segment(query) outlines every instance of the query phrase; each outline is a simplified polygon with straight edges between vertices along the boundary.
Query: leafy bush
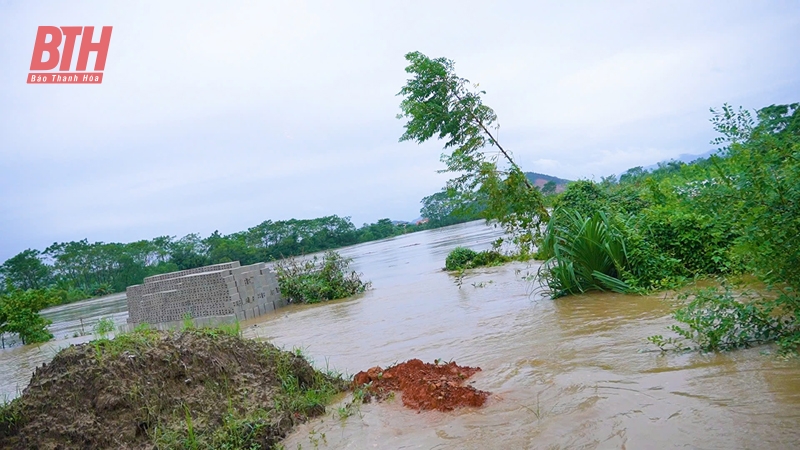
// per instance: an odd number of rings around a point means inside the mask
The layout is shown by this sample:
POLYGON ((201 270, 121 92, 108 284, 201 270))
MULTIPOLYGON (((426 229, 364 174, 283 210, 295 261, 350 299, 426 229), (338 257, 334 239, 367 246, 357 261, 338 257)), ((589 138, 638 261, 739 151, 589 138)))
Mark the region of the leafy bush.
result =
POLYGON ((588 217, 575 210, 558 210, 553 213, 547 227, 540 254, 548 258, 539 270, 539 279, 547 284, 551 296, 556 297, 584 292, 590 290, 608 290, 618 292, 627 292, 631 287, 620 278, 627 263, 627 255, 622 233, 618 224, 613 221, 603 212, 596 212, 588 217))
MULTIPOLYGON (((731 234, 721 242, 711 243, 711 251, 706 250, 703 242, 693 243, 712 264, 740 263, 766 281, 785 287, 776 299, 764 301, 740 301, 734 298, 729 289, 700 291, 688 305, 675 312, 675 319, 686 325, 672 327, 679 340, 653 336, 650 340, 663 348, 669 344, 680 346, 680 340, 692 342, 701 350, 726 350, 775 340, 782 352, 796 352, 800 343, 800 297, 797 292, 800 282, 800 248, 797 231, 800 227, 800 104, 789 105, 772 105, 758 111, 758 123, 752 119, 749 112, 740 108, 738 112, 726 104, 720 111, 712 111, 714 128, 723 135, 714 142, 728 145, 722 149, 722 157, 712 157, 705 177, 687 185, 685 199, 692 207, 713 217, 715 223, 730 224, 731 234), (718 251, 731 245, 726 239, 732 241, 730 261, 724 261, 718 251)), ((703 270, 715 269, 704 266, 703 270)))
POLYGON ((317 256, 309 260, 300 260, 292 258, 275 263, 280 292, 291 301, 307 303, 315 303, 323 301, 344 298, 363 292, 369 287, 371 283, 362 281, 359 274, 354 271, 349 271, 349 266, 353 259, 342 257, 339 253, 332 251, 327 251, 320 260, 317 256))
POLYGON ((476 258, 477 252, 471 249, 463 247, 457 247, 449 253, 446 259, 445 264, 446 269, 451 271, 466 268, 468 264, 476 258))
MULTIPOLYGON (((784 292, 774 300, 756 299, 753 293, 743 292, 738 300, 729 286, 725 286, 722 290, 713 287, 695 291, 691 302, 674 312, 674 318, 685 326, 674 325, 669 328, 680 337, 666 339, 662 336, 652 336, 647 339, 665 350, 670 347, 677 349, 692 349, 686 342, 693 344, 696 349, 706 351, 730 350, 777 340, 783 352, 796 351, 800 338, 800 299, 791 292, 784 292)), ((679 297, 686 300, 691 295, 687 293, 679 297)))
POLYGON ((570 210, 576 211, 584 216, 590 216, 598 211, 608 211, 609 207, 609 195, 598 184, 588 180, 580 180, 569 184, 564 192, 555 200, 555 209, 570 210))
POLYGON ((479 252, 463 247, 457 247, 448 254, 445 263, 445 268, 450 271, 461 270, 478 267, 498 265, 510 261, 511 258, 493 250, 486 250, 479 252))
POLYGON ((100 283, 93 288, 91 294, 94 297, 109 295, 113 293, 113 290, 111 285, 107 283, 100 283))
POLYGON ((635 218, 630 218, 622 229, 626 249, 627 261, 623 277, 624 281, 634 290, 640 292, 655 289, 673 288, 683 284, 686 278, 681 275, 682 271, 680 260, 671 257, 663 252, 634 224, 635 218))
POLYGON ((732 143, 726 150, 726 157, 716 165, 723 202, 718 207, 723 219, 735 224, 741 235, 736 244, 736 252, 742 256, 749 268, 770 282, 786 283, 800 289, 800 227, 800 104, 789 105, 774 105, 758 110, 759 123, 750 128, 739 125, 748 121, 750 115, 742 111, 734 115, 729 108, 716 114, 713 121, 716 129, 725 136, 720 140, 732 143))
POLYGON ((717 220, 707 215, 696 212, 686 211, 675 205, 668 207, 659 207, 650 209, 640 216, 639 226, 646 238, 667 256, 680 261, 680 267, 675 267, 684 275, 729 273, 738 269, 730 256, 731 247, 736 237, 726 222, 717 220))

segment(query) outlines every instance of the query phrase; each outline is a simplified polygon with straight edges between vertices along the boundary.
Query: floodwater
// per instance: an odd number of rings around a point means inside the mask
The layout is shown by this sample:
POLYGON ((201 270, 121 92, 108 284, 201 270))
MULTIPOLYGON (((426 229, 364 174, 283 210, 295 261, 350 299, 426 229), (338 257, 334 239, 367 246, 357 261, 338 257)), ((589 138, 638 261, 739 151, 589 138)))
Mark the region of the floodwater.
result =
MULTIPOLYGON (((645 297, 598 293, 550 300, 524 278, 538 266, 519 263, 472 271, 459 284, 454 276, 441 270, 447 253, 458 244, 482 250, 502 233, 476 222, 354 246, 341 252, 355 259, 354 267, 373 283, 373 289, 357 297, 321 305, 294 305, 243 324, 245 336, 269 340, 288 349, 299 346, 320 367, 331 367, 351 375, 376 365, 387 366, 416 357, 430 363, 437 359, 483 368, 469 380, 479 389, 493 392, 484 407, 444 413, 435 411, 418 412, 404 408, 400 400, 362 405, 358 414, 340 420, 334 404, 327 415, 299 427, 285 442, 285 448, 380 449, 523 449, 615 449, 619 448, 776 449, 800 447, 800 359, 780 360, 769 346, 721 354, 661 354, 645 341, 648 335, 665 334, 676 301, 662 296, 645 297)), ((33 367, 51 357, 57 346, 90 338, 82 337, 0 351, 0 392, 16 397, 16 386, 26 384, 33 367)), ((53 326, 66 336, 76 333, 75 321, 85 313, 84 322, 106 315, 124 322, 118 298, 99 300, 87 310, 52 309, 48 314, 66 323, 53 326), (91 316, 92 309, 104 310, 91 316)))

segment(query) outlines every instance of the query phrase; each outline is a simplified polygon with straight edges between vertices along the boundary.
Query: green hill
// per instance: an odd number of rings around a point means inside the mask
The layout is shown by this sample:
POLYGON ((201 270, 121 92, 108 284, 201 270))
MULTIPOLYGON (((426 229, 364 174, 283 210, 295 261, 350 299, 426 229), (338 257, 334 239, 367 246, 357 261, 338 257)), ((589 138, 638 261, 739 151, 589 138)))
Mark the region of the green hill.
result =
POLYGON ((545 184, 551 181, 556 182, 556 192, 561 192, 565 189, 567 184, 571 182, 571 180, 562 179, 554 176, 533 172, 525 172, 526 176, 530 182, 541 189, 545 184))

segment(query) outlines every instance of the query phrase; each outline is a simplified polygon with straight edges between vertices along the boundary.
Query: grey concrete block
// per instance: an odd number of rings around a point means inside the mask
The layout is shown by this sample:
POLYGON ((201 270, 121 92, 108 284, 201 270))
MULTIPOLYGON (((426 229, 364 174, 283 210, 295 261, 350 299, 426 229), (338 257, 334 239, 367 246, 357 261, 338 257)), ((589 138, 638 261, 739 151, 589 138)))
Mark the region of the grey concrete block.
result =
POLYGON ((286 304, 279 293, 276 275, 266 263, 258 263, 247 266, 240 266, 238 262, 233 262, 147 277, 143 284, 131 286, 126 289, 129 316, 127 321, 132 327, 139 323, 146 322, 153 324, 181 324, 186 313, 202 323, 208 323, 206 317, 217 317, 228 318, 223 320, 244 320, 262 315, 286 304))

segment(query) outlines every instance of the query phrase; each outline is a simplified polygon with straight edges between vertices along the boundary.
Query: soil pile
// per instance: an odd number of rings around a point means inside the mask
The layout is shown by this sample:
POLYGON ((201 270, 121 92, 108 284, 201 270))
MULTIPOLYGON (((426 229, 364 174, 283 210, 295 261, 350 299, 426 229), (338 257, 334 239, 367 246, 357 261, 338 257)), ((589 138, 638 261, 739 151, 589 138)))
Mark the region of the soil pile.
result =
POLYGON ((417 358, 385 369, 374 367, 365 372, 360 372, 354 376, 354 387, 366 387, 367 392, 380 400, 386 398, 391 391, 402 391, 402 400, 404 405, 412 409, 449 411, 459 407, 468 406, 481 407, 491 393, 463 385, 465 380, 481 370, 479 367, 462 367, 453 362, 445 364, 436 364, 424 363, 417 358))
POLYGON ((282 439, 295 424, 325 412, 324 404, 347 386, 343 380, 316 371, 300 356, 279 350, 270 344, 246 339, 215 329, 192 329, 174 333, 145 330, 67 348, 58 353, 50 364, 37 368, 22 396, 0 409, 0 448, 79 449, 224 448, 270 448, 282 439))

